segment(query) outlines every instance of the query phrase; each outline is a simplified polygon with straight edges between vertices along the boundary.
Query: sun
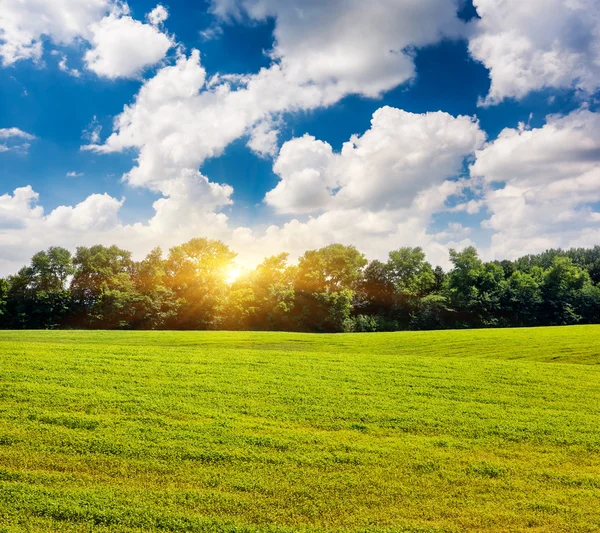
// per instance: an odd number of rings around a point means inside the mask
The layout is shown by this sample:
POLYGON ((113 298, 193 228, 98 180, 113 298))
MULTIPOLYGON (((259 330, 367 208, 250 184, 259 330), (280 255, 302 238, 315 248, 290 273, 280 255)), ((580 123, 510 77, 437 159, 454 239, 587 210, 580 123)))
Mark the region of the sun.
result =
POLYGON ((236 265, 235 265, 228 267, 225 271, 225 281, 229 284, 231 284, 237 280, 244 271, 242 268, 236 265))

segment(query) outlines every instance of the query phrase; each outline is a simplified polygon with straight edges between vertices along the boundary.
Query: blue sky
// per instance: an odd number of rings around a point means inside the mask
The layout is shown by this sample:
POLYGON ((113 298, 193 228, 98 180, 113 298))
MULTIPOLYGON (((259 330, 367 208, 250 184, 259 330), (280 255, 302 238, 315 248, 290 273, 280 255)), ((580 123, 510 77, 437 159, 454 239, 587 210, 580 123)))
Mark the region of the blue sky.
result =
POLYGON ((252 264, 269 254, 287 250, 293 258, 305 250, 338 241, 356 245, 374 259, 399 246, 423 246, 432 262, 447 265, 447 248, 476 244, 486 258, 512 257, 554 246, 589 246, 600 243, 600 138, 597 97, 600 84, 600 10, 596 0, 582 0, 578 7, 564 0, 533 0, 524 11, 520 2, 425 0, 419 6, 407 0, 341 1, 285 0, 137 1, 89 0, 76 7, 59 0, 46 7, 45 17, 35 16, 36 2, 7 0, 7 14, 0 22, 0 242, 0 274, 13 271, 39 249, 58 244, 72 248, 97 242, 120 244, 141 256, 157 244, 165 248, 197 235, 222 239, 240 253, 240 263, 252 264))

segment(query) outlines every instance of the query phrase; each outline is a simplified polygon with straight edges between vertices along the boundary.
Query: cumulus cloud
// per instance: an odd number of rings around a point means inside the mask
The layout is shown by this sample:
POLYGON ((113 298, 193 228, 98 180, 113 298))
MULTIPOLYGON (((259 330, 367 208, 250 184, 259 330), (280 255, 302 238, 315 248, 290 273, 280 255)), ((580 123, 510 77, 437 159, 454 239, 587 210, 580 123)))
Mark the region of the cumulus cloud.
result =
POLYGON ((558 88, 575 88, 591 93, 600 89, 600 11, 597 0, 528 0, 524 2, 520 0, 473 0, 480 18, 474 24, 474 32, 469 43, 469 49, 473 57, 481 62, 490 70, 491 86, 489 93, 482 104, 496 104, 508 97, 521 98, 531 91, 549 87, 558 88))
MULTIPOLYGON (((116 152, 131 148, 139 150, 138 166, 126 174, 126 179, 134 185, 145 186, 155 181, 159 175, 176 173, 183 169, 196 169, 208 158, 220 155, 228 144, 249 133, 253 127, 263 121, 270 122, 272 114, 288 110, 313 108, 323 104, 320 92, 314 87, 288 87, 278 65, 252 76, 239 78, 235 88, 229 80, 206 83, 206 73, 200 62, 200 53, 194 49, 189 57, 180 56, 175 65, 164 67, 151 79, 145 82, 132 104, 127 106, 115 121, 115 130, 102 145, 94 145, 87 148, 100 152, 116 152)), ((266 131, 262 129, 262 135, 257 147, 263 148, 266 131)))
POLYGON ((16 225, 20 226, 25 225, 29 220, 41 218, 44 209, 35 205, 39 197, 38 193, 33 190, 31 186, 16 188, 12 194, 3 194, 0 198, 0 228, 4 228, 8 227, 12 228, 16 225))
POLYGON ((334 208, 396 209, 409 206, 413 201, 417 192, 459 174, 465 157, 483 144, 485 137, 476 120, 463 116, 455 117, 443 112, 416 114, 389 107, 382 107, 373 116, 370 129, 361 136, 355 135, 344 145, 340 154, 334 154, 330 145, 307 135, 284 143, 273 169, 281 178, 280 183, 266 195, 266 202, 282 213, 309 213, 334 208))
POLYGON ((180 55, 175 64, 164 67, 143 85, 132 104, 127 105, 115 121, 115 130, 102 145, 94 141, 85 149, 108 153, 132 148, 138 151, 137 166, 123 176, 128 183, 162 192, 170 181, 197 171, 206 159, 220 155, 231 142, 247 134, 250 149, 264 156, 276 153, 278 133, 274 123, 282 113, 328 106, 352 92, 374 97, 414 76, 412 56, 406 49, 430 44, 445 36, 458 34, 463 25, 456 17, 456 3, 439 0, 388 2, 318 2, 242 2, 228 7, 220 1, 213 4, 214 13, 224 18, 243 10, 252 18, 259 20, 269 16, 276 17, 276 47, 271 51, 272 65, 255 74, 232 76, 215 76, 206 84, 206 73, 200 62, 200 53, 194 49, 189 56, 180 55), (372 40, 356 39, 366 25, 366 20, 381 28, 378 32, 367 32, 372 40))
POLYGON ((600 217, 595 204, 600 201, 600 115, 582 107, 565 116, 549 116, 545 125, 537 129, 515 128, 504 129, 496 140, 488 144, 476 154, 476 160, 471 169, 471 176, 484 180, 483 201, 490 215, 483 225, 493 231, 492 252, 499 257, 513 257, 526 251, 532 252, 554 246, 571 246, 581 242, 584 235, 597 235, 600 228, 600 217))
MULTIPOLYGON (((484 145, 485 136, 474 118, 438 112, 416 114, 384 106, 376 112, 368 131, 352 136, 338 153, 327 142, 308 135, 287 141, 279 148, 279 128, 288 113, 333 105, 350 93, 373 98, 415 77, 414 49, 464 34, 465 24, 456 18, 457 2, 445 0, 329 0, 212 0, 216 29, 232 20, 275 21, 271 65, 253 73, 207 76, 198 51, 177 51, 175 63, 161 67, 115 119, 113 132, 102 142, 100 125, 95 118, 83 134, 89 145, 83 148, 100 153, 136 151, 136 164, 122 177, 130 186, 146 188, 160 195, 149 220, 125 225, 118 219, 124 201, 105 194, 92 195, 73 206, 61 206, 45 215, 31 186, 0 196, 0 242, 4 251, 4 271, 43 247, 50 231, 54 243, 70 247, 98 242, 129 247, 138 256, 158 244, 167 247, 199 235, 222 239, 240 251, 243 260, 253 264, 272 252, 289 251, 294 258, 304 250, 335 242, 353 243, 374 259, 401 245, 423 245, 431 261, 447 265, 447 248, 471 244, 470 231, 455 221, 434 231, 429 228, 437 212, 471 215, 488 209, 485 226, 493 232, 493 249, 502 256, 558 244, 591 242, 600 235, 600 215, 594 208, 599 189, 600 124, 596 114, 583 108, 565 117, 549 117, 545 127, 506 129, 496 140, 484 145), (281 181, 264 199, 278 214, 293 217, 278 225, 258 228, 233 228, 224 212, 232 203, 233 188, 212 181, 200 171, 205 160, 222 154, 229 144, 242 137, 258 156, 275 157, 274 169, 281 181), (477 152, 469 180, 462 176, 465 159, 477 152), (461 195, 469 187, 479 193, 475 198, 461 195)), ((543 87, 572 87, 594 92, 598 85, 597 13, 583 18, 580 10, 596 0, 559 1, 529 2, 475 0, 481 19, 471 24, 470 52, 490 69, 492 84, 487 104, 543 87), (548 21, 542 32, 532 21, 548 21)), ((160 63, 175 43, 161 28, 169 13, 160 4, 146 16, 146 23, 132 19, 125 6, 101 0, 84 3, 61 0, 41 4, 45 17, 30 16, 39 0, 6 0, 8 8, 0 16, 0 55, 4 63, 41 56, 41 38, 63 45, 82 38, 92 46, 84 59, 89 69, 107 78, 136 77, 146 66, 160 63), (29 9, 30 20, 20 16, 29 9)))
POLYGON ((45 222, 49 227, 81 231, 100 230, 114 227, 118 222, 118 213, 125 199, 120 200, 120 201, 106 194, 93 194, 89 196, 82 202, 74 206, 59 206, 46 217, 45 222))
POLYGON ((451 211, 446 202, 452 197, 460 197, 468 183, 460 176, 464 160, 484 144, 485 136, 474 119, 467 117, 454 117, 443 112, 415 114, 384 106, 374 113, 370 129, 361 135, 354 135, 338 154, 329 144, 308 135, 287 142, 282 146, 273 168, 281 179, 280 183, 266 195, 266 202, 282 213, 312 216, 295 218, 279 226, 271 225, 263 234, 239 232, 234 240, 246 254, 257 260, 262 253, 286 250, 295 258, 305 250, 336 242, 355 244, 371 258, 383 258, 389 250, 418 243, 426 249, 430 261, 448 266, 448 247, 462 247, 472 243, 465 228, 452 222, 446 231, 430 233, 428 229, 436 212, 451 211))
MULTIPOLYGON (((20 60, 30 59, 40 61, 43 51, 43 39, 47 39, 56 46, 67 46, 78 40, 88 41, 93 46, 85 55, 86 66, 98 75, 110 78, 136 77, 143 68, 158 63, 173 45, 171 38, 157 27, 169 17, 166 9, 160 4, 148 14, 148 25, 130 18, 128 4, 115 0, 54 0, 50 1, 30 0, 3 0, 0 15, 0 57, 4 66, 10 65, 20 60)), ((78 70, 69 68, 65 56, 61 55, 59 69, 77 77, 81 74, 78 70)))
POLYGON ((77 246, 97 244, 116 244, 133 251, 136 257, 141 257, 158 244, 167 248, 201 235, 214 238, 226 239, 231 237, 232 231, 227 225, 227 216, 214 211, 230 202, 228 196, 232 191, 210 182, 205 178, 199 176, 196 180, 185 180, 171 184, 170 195, 154 202, 155 213, 148 221, 131 224, 123 224, 119 217, 125 198, 119 200, 107 194, 92 194, 75 205, 59 206, 46 215, 42 206, 38 205, 39 195, 29 186, 16 189, 13 193, 0 196, 0 242, 3 252, 0 262, 0 275, 11 274, 27 262, 34 253, 48 246, 48 234, 52 235, 52 245, 64 246, 73 249, 77 246), (214 199, 212 203, 206 204, 207 190, 213 189, 214 199))
POLYGON ((60 206, 46 215, 42 206, 38 205, 39 195, 29 186, 16 189, 13 193, 0 196, 0 242, 3 252, 0 262, 0 275, 12 274, 29 261, 35 252, 48 247, 48 235, 52 235, 52 245, 59 245, 74 249, 75 246, 96 243, 110 244, 115 237, 119 237, 119 243, 126 237, 123 232, 124 227, 119 224, 118 213, 125 199, 118 200, 106 194, 94 194, 73 206, 60 206))
POLYGON ((280 176, 281 180, 277 186, 266 194, 265 201, 282 213, 308 213, 322 210, 326 208, 331 198, 333 189, 337 187, 336 176, 331 176, 330 167, 334 165, 335 160, 332 148, 328 143, 316 139, 309 135, 286 142, 282 147, 279 156, 273 168, 274 172, 280 176))
MULTIPOLYGON (((445 210, 448 198, 459 195, 465 186, 464 179, 447 179, 460 173, 463 159, 483 143, 483 135, 476 121, 468 117, 453 117, 444 113, 413 114, 386 107, 375 113, 371 128, 360 136, 354 136, 338 155, 326 143, 307 137, 292 140, 283 146, 275 164, 277 171, 287 176, 303 170, 309 159, 311 168, 322 168, 322 178, 327 179, 329 173, 337 178, 337 169, 357 167, 338 191, 332 184, 320 210, 311 218, 300 217, 265 228, 242 228, 231 225, 223 209, 230 205, 233 189, 227 185, 214 183, 195 169, 166 165, 158 159, 160 173, 133 175, 132 184, 139 183, 163 194, 154 204, 154 215, 146 222, 127 225, 120 223, 118 214, 124 202, 106 195, 93 195, 74 206, 60 206, 45 217, 41 208, 34 206, 38 196, 29 188, 20 201, 21 209, 28 209, 33 223, 21 230, 21 241, 28 244, 17 252, 12 244, 11 253, 25 260, 41 244, 24 236, 52 233, 54 243, 72 247, 95 242, 120 244, 134 251, 138 257, 157 244, 167 247, 199 235, 222 239, 240 252, 241 260, 249 265, 258 262, 266 255, 288 250, 294 259, 305 250, 333 242, 353 243, 373 257, 382 257, 390 249, 417 242, 425 247, 433 261, 446 263, 448 241, 456 237, 462 245, 471 241, 455 227, 440 235, 430 234, 427 229, 434 214, 445 210), (352 184, 358 185, 370 183, 380 194, 370 194, 364 203, 343 190, 353 191, 352 184), (431 151, 429 163, 431 174, 424 174, 429 162, 422 157, 427 145, 431 151), (408 133, 411 129, 418 139, 409 140, 408 133), (307 154, 313 144, 314 154, 307 154)), ((175 82, 167 91, 175 101, 185 88, 175 82)), ((293 213, 305 212, 301 201, 295 204, 293 213)), ((0 240, 15 236, 15 232, 0 232, 0 240)))
POLYGON ((253 127, 250 132, 250 137, 247 145, 253 152, 262 157, 275 156, 278 149, 278 140, 279 132, 271 120, 264 120, 253 127))
MULTIPOLYGON (((272 64, 256 73, 213 77, 208 81, 197 49, 186 55, 180 52, 175 64, 163 67, 142 86, 135 98, 115 120, 113 133, 101 144, 97 134, 84 149, 104 153, 133 149, 138 152, 137 165, 124 175, 124 181, 133 186, 147 188, 164 196, 155 203, 156 214, 144 227, 157 234, 189 217, 200 217, 187 224, 186 232, 205 224, 207 217, 215 217, 211 223, 233 239, 245 241, 247 251, 254 247, 264 255, 266 242, 245 229, 232 230, 227 228, 227 218, 220 210, 231 203, 232 187, 210 182, 199 170, 206 159, 220 155, 228 145, 247 135, 249 148, 265 158, 278 152, 278 122, 286 113, 332 105, 348 94, 377 96, 415 76, 411 49, 436 42, 445 37, 459 35, 464 25, 456 17, 457 4, 446 0, 361 2, 357 0, 322 3, 311 0, 307 2, 240 2, 227 6, 222 2, 213 2, 213 11, 225 24, 228 17, 241 15, 256 20, 274 16, 276 45, 270 53, 272 64), (378 32, 364 31, 367 26, 379 28, 378 32)), ((361 191, 357 179, 348 183, 331 209, 356 209, 361 191)), ((357 141, 364 146, 346 146, 345 152, 356 152, 353 157, 344 155, 341 160, 366 161, 370 156, 361 157, 360 152, 369 149, 367 140, 357 141)), ((459 139, 456 146, 451 146, 443 153, 439 152, 439 166, 455 163, 450 152, 459 150, 467 142, 459 139)), ((378 177, 379 197, 368 200, 383 210, 384 175, 378 177)), ((160 9, 147 17, 152 24, 159 24, 164 14, 160 9)), ((477 132, 479 127, 464 116, 457 120, 477 132)), ((440 176, 434 172, 422 187, 439 182, 440 176)), ((286 212, 298 213, 313 211, 301 208, 298 202, 286 212)), ((408 176, 410 163, 405 161, 404 171, 408 176)), ((409 188, 405 192, 406 198, 415 191, 409 188)), ((365 212, 366 219, 372 218, 368 208, 365 212)), ((453 167, 443 177, 455 172, 453 167)), ((398 192, 392 202, 403 195, 398 192)))
POLYGON ((462 22, 456 17, 458 2, 446 0, 370 0, 330 0, 326 2, 317 0, 212 0, 213 12, 225 20, 232 18, 241 19, 243 15, 257 21, 263 21, 270 17, 275 19, 275 45, 269 55, 280 63, 287 81, 295 85, 313 84, 329 93, 328 98, 335 100, 346 94, 359 94, 374 97, 412 78, 415 74, 412 49, 435 43, 444 37, 455 37, 462 33, 462 22))
POLYGON ((4 65, 10 65, 19 60, 27 59, 40 60, 42 53, 42 38, 46 37, 56 45, 67 45, 72 43, 78 37, 89 38, 89 25, 103 17, 110 7, 111 0, 88 0, 84 2, 77 0, 54 0, 50 1, 30 0, 3 0, 0 12, 0 57, 4 65))
POLYGON ((145 24, 135 20, 128 15, 112 14, 89 26, 92 49, 87 52, 84 58, 88 69, 101 76, 113 79, 136 77, 145 68, 161 61, 174 43, 170 37, 158 29, 156 25, 166 19, 167 14, 163 7, 159 6, 148 15, 151 24, 145 24))
POLYGON ((175 65, 164 67, 141 88, 134 102, 127 106, 115 122, 115 131, 102 146, 92 142, 96 151, 111 152, 132 148, 139 150, 138 166, 125 177, 132 184, 145 186, 162 173, 176 173, 183 169, 198 169, 205 159, 219 155, 229 143, 245 135, 250 135, 249 147, 261 155, 276 153, 277 131, 271 125, 275 117, 283 113, 332 105, 348 94, 376 96, 414 77, 414 65, 410 49, 436 42, 445 36, 458 35, 464 25, 456 17, 457 3, 444 0, 364 2, 360 0, 320 2, 314 0, 298 2, 251 1, 229 2, 214 0, 213 12, 222 18, 239 15, 242 11, 255 21, 274 16, 276 44, 271 53, 273 64, 254 74, 234 76, 216 76, 206 85, 206 73, 200 62, 200 53, 194 49, 188 57, 181 55, 175 65), (377 32, 364 29, 378 27, 377 32))
POLYGON ((167 9, 163 6, 159 4, 149 13, 148 12, 147 18, 148 22, 152 25, 157 26, 161 24, 166 21, 169 15, 167 9))
POLYGON ((422 246, 433 263, 448 266, 448 248, 453 247, 461 248, 474 243, 465 234, 433 233, 428 231, 434 214, 446 210, 445 203, 452 195, 460 194, 462 186, 457 182, 448 181, 419 192, 408 207, 390 210, 371 210, 364 208, 333 209, 307 219, 295 218, 280 225, 273 225, 267 228, 263 234, 243 232, 243 239, 231 239, 242 253, 242 258, 256 264, 264 255, 287 251, 294 260, 306 250, 337 242, 355 245, 371 259, 385 259, 389 251, 402 246, 422 246))

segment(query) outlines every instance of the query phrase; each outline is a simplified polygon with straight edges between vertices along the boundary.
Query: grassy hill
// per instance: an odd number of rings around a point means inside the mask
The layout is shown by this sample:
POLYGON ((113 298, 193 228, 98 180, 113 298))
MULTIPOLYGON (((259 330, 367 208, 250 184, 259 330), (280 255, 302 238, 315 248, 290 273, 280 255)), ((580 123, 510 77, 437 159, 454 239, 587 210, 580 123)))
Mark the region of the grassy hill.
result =
POLYGON ((600 326, 343 335, 205 332, 0 332, 0 532, 121 532, 357 532, 585 532, 600 531, 600 326))

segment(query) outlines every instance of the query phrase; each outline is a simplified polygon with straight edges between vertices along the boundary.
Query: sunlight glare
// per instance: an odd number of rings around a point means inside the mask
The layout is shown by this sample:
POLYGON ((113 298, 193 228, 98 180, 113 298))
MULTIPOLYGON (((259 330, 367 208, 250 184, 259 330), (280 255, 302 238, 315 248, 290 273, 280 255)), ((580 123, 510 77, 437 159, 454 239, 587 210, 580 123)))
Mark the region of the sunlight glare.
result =
POLYGON ((236 265, 235 265, 228 268, 225 273, 225 279, 228 284, 230 284, 236 281, 239 277, 242 274, 243 270, 242 268, 236 265))

